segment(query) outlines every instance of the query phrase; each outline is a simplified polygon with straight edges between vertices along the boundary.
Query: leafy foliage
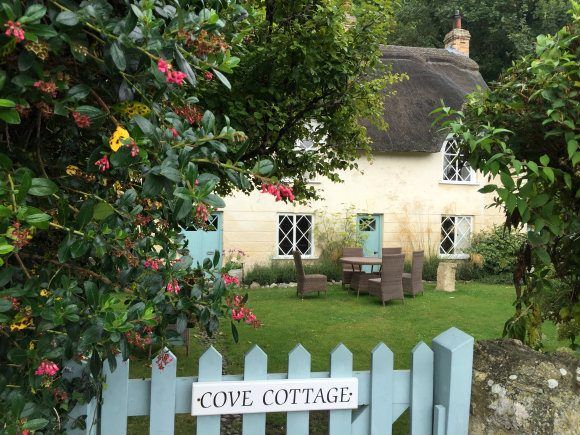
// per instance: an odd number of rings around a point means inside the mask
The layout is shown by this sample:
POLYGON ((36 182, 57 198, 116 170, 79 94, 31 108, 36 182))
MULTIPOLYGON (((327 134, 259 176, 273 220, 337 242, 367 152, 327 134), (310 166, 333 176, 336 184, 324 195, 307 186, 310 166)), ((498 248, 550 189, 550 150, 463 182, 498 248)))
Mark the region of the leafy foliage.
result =
MULTIPOLYGON (((244 276, 244 283, 249 284, 256 282, 263 286, 271 284, 297 282, 296 269, 293 261, 281 260, 276 260, 266 264, 255 264, 244 276)), ((326 275, 329 280, 338 281, 342 279, 342 268, 339 263, 325 260, 317 260, 315 261, 303 260, 305 272, 307 274, 321 274, 326 275)))
POLYGON ((315 235, 320 251, 320 258, 326 261, 338 263, 339 258, 343 256, 343 249, 346 247, 362 247, 367 236, 362 232, 358 231, 356 217, 353 207, 350 207, 342 212, 333 213, 323 212, 318 213, 316 217, 316 222, 315 235))
POLYGON ((501 72, 515 60, 532 52, 535 37, 540 34, 554 33, 566 23, 566 11, 570 5, 569 0, 521 0, 510 2, 499 0, 463 0, 459 2, 444 2, 433 0, 402 0, 394 10, 396 24, 392 34, 392 43, 415 46, 441 47, 445 36, 451 29, 451 17, 456 9, 460 8, 463 15, 463 27, 471 32, 470 49, 470 56, 478 62, 483 77, 488 81, 497 79, 501 72))
POLYGON ((520 232, 510 231, 505 227, 494 226, 492 229, 483 231, 475 235, 472 240, 471 245, 467 252, 471 254, 471 261, 480 267, 485 275, 497 275, 505 273, 513 274, 516 264, 517 257, 522 245, 525 240, 525 234, 520 232))
POLYGON ((496 193, 495 205, 505 209, 507 228, 527 228, 527 242, 520 251, 514 277, 516 284, 516 314, 506 324, 505 333, 524 340, 535 347, 540 345, 540 327, 544 318, 549 317, 560 323, 578 322, 580 315, 579 293, 580 245, 578 241, 580 230, 580 171, 579 126, 580 103, 577 84, 580 72, 579 53, 580 4, 572 2, 572 22, 553 36, 540 35, 537 39, 536 53, 520 60, 509 69, 494 90, 471 95, 463 112, 455 113, 448 109, 443 109, 444 115, 454 115, 445 123, 461 142, 465 154, 471 166, 489 176, 491 182, 481 190, 496 193), (566 287, 553 311, 542 312, 542 296, 556 284, 566 287))

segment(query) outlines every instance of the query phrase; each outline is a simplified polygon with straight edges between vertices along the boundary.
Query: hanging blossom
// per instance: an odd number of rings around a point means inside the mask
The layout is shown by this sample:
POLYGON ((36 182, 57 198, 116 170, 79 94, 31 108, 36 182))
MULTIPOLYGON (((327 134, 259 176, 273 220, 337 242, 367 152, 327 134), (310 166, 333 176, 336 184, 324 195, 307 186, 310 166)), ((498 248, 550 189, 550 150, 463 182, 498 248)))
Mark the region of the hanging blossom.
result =
POLYGON ((104 172, 110 168, 110 163, 107 155, 104 155, 103 157, 95 162, 94 165, 98 167, 101 172, 104 172))
POLYGON ((54 376, 60 370, 59 366, 55 363, 51 361, 47 360, 43 360, 38 367, 35 372, 36 375, 41 375, 54 376))
POLYGON ((182 87, 185 77, 186 79, 186 75, 184 72, 180 71, 173 70, 172 65, 163 59, 159 59, 157 64, 158 70, 165 75, 167 83, 174 83, 182 87))
POLYGON ((144 267, 147 268, 149 268, 155 271, 157 271, 159 268, 159 260, 153 259, 147 259, 144 263, 144 267))
POLYGON ((180 294, 179 293, 181 289, 176 279, 174 279, 167 284, 166 288, 167 292, 176 294, 180 294))
POLYGON ((33 86, 37 88, 42 92, 51 96, 54 98, 57 96, 57 89, 56 84, 52 81, 44 81, 40 80, 35 82, 33 86))
POLYGON ((263 183, 261 193, 268 193, 275 196, 277 202, 283 199, 287 199, 291 202, 295 201, 295 196, 294 196, 292 187, 286 186, 282 184, 274 185, 276 184, 271 184, 263 183))
POLYGON ((205 204, 201 203, 196 207, 195 215, 197 220, 204 223, 208 220, 209 216, 209 212, 205 204))
POLYGON ((139 155, 140 150, 138 147, 137 143, 133 140, 132 140, 126 145, 129 149, 130 147, 130 153, 131 157, 135 157, 139 155))
POLYGON ((226 304, 230 307, 232 320, 239 321, 243 321, 247 324, 257 328, 261 327, 261 323, 251 309, 245 306, 246 299, 240 295, 236 295, 232 298, 226 299, 226 304))
POLYGON ((18 41, 23 41, 25 38, 25 34, 20 22, 14 22, 10 20, 3 25, 8 28, 5 32, 5 35, 9 37, 12 36, 18 41))

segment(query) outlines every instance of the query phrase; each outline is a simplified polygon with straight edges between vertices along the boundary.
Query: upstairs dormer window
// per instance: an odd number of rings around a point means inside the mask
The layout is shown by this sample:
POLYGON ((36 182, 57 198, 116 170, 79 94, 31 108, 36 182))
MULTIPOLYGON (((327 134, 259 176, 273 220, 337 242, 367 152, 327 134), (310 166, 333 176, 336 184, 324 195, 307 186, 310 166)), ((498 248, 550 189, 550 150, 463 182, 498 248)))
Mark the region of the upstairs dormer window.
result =
POLYGON ((475 171, 470 167, 468 163, 463 162, 463 155, 460 150, 458 143, 454 138, 448 138, 445 142, 442 149, 443 153, 443 171, 442 178, 443 182, 462 184, 466 184, 475 183, 475 171))

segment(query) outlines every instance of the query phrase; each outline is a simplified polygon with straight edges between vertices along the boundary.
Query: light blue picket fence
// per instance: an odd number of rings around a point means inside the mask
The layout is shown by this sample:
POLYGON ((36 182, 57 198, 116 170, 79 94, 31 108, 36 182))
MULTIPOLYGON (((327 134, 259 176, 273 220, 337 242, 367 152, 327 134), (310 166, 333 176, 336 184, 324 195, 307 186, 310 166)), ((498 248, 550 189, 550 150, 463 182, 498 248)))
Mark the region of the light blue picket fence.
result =
MULTIPOLYGON (((116 371, 111 372, 107 362, 105 366, 106 387, 103 392, 100 416, 95 401, 73 411, 74 415, 87 415, 87 430, 70 429, 67 433, 75 435, 96 434, 99 423, 101 435, 126 435, 128 416, 150 416, 150 435, 174 435, 174 415, 191 413, 192 384, 196 382, 215 382, 354 377, 358 378, 358 408, 353 410, 329 410, 329 435, 386 435, 392 433, 392 425, 406 409, 410 409, 410 434, 415 435, 462 435, 468 432, 474 338, 455 328, 451 328, 433 339, 432 349, 422 341, 413 348, 411 370, 393 370, 393 352, 382 342, 371 351, 371 371, 353 371, 353 355, 343 344, 339 345, 330 353, 330 372, 311 372, 311 356, 304 347, 298 345, 289 353, 288 373, 267 373, 267 355, 256 345, 246 354, 244 375, 222 375, 222 356, 211 346, 199 359, 199 377, 176 377, 177 358, 170 353, 173 360, 161 371, 153 359, 151 379, 129 379, 129 362, 118 359, 116 371)), ((287 412, 287 435, 307 435, 309 431, 309 411, 287 412)), ((266 431, 266 414, 257 413, 242 415, 242 435, 264 435, 266 431)), ((220 435, 220 415, 197 417, 197 435, 220 435)))

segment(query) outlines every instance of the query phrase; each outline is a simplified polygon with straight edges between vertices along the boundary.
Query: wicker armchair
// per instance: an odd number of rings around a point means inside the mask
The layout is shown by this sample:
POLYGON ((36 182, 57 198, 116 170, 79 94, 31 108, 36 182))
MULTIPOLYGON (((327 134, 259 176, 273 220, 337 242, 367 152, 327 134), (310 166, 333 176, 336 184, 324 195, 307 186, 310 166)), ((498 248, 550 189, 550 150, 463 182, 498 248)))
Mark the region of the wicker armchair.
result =
POLYGON ((404 301, 404 296, 402 282, 402 277, 404 266, 404 254, 393 254, 391 255, 383 255, 382 261, 381 276, 380 278, 369 279, 369 293, 372 295, 378 296, 384 306, 386 301, 396 299, 400 299, 404 301))
POLYGON ((414 298, 416 294, 423 293, 423 285, 422 274, 424 258, 424 251, 414 251, 412 257, 412 262, 411 273, 403 273, 403 287, 404 293, 411 294, 414 298))
POLYGON ((304 298, 304 294, 314 292, 318 292, 318 295, 322 290, 326 295, 327 289, 327 277, 324 275, 313 274, 309 275, 305 274, 300 253, 294 250, 293 254, 297 276, 297 295, 301 296, 302 300, 304 298))
MULTIPOLYGON (((360 272, 360 266, 355 266, 347 265, 343 264, 342 275, 342 287, 345 288, 345 286, 351 284, 353 275, 360 272)), ((363 248, 344 248, 342 257, 363 257, 363 248)))

